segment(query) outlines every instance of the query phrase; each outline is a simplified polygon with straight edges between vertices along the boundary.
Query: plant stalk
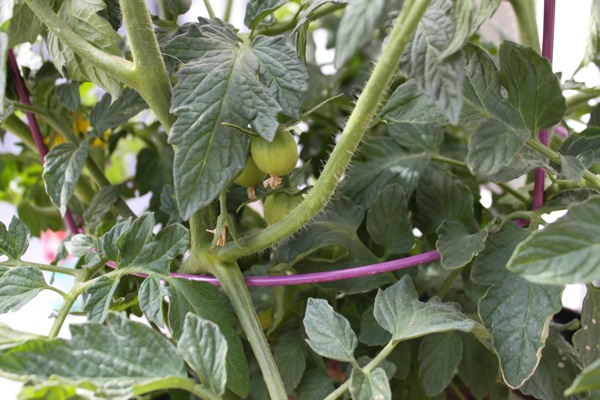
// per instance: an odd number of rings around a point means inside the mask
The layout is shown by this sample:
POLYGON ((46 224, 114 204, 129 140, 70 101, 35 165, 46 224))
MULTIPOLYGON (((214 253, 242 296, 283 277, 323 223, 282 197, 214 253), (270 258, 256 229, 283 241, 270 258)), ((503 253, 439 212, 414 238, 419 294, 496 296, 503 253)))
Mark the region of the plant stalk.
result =
POLYGON ((211 20, 214 20, 216 16, 212 7, 210 0, 204 0, 204 3, 208 13, 211 20))
POLYGON ((540 42, 536 20, 535 0, 508 0, 514 11, 516 19, 519 37, 521 44, 531 47, 539 53, 540 51, 540 42))
POLYGON ((0 265, 13 268, 11 267, 33 266, 39 269, 44 271, 63 274, 72 276, 76 277, 79 276, 79 270, 59 266, 43 264, 25 261, 6 260, 8 261, 1 262, 0 265))
POLYGON ((400 57, 431 0, 412 0, 405 3, 390 36, 388 43, 384 49, 366 86, 359 98, 355 107, 319 179, 302 203, 283 220, 255 234, 239 239, 237 243, 229 244, 217 250, 217 257, 225 263, 232 262, 242 256, 257 252, 274 244, 295 233, 325 207, 335 190, 362 138, 375 114, 378 106, 386 92, 392 79, 396 73, 400 57))
MULTIPOLYGON (((278 23, 268 27, 258 30, 254 31, 252 36, 265 35, 269 36, 281 34, 288 31, 294 29, 297 24, 298 20, 297 18, 292 18, 292 19, 278 23)), ((332 13, 345 7, 347 4, 325 4, 314 12, 313 16, 313 20, 332 13)))
POLYGON ((227 0, 227 1, 223 17, 223 21, 225 22, 229 22, 231 14, 233 2, 233 0, 227 0))

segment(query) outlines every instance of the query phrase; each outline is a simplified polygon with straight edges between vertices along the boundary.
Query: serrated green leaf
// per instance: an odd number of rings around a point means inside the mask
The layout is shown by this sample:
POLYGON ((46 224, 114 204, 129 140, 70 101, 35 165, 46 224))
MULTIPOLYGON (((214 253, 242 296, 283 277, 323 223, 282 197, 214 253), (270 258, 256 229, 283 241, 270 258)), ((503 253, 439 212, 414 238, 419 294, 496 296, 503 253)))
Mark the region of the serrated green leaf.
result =
POLYGON ((458 332, 449 332, 432 334, 424 337, 420 344, 419 353, 419 374, 425 384, 424 389, 427 394, 432 397, 441 393, 450 384, 460 362, 462 357, 463 347, 461 336, 458 332))
POLYGON ((594 155, 593 159, 593 163, 600 163, 600 128, 596 127, 591 127, 579 133, 572 134, 565 140, 560 149, 561 154, 572 156, 580 156, 590 151, 592 151, 594 155))
POLYGON ((377 368, 368 374, 361 369, 354 368, 351 374, 349 391, 353 399, 358 400, 370 400, 372 399, 391 400, 391 391, 386 372, 381 368, 377 368))
POLYGON ((430 161, 430 155, 423 153, 412 154, 407 152, 392 138, 381 137, 383 138, 374 138, 367 142, 361 150, 360 157, 353 163, 353 167, 349 172, 341 189, 343 194, 350 197, 356 202, 368 208, 372 205, 378 192, 389 185, 396 183, 400 185, 408 198, 410 198, 423 172, 430 161))
POLYGON ((110 314, 105 325, 97 323, 88 323, 70 326, 72 340, 44 339, 33 340, 0 353, 0 369, 9 374, 39 381, 53 380, 92 390, 96 389, 96 395, 119 400, 125 400, 133 397, 135 385, 164 381, 166 377, 176 377, 188 380, 185 365, 178 355, 174 346, 160 333, 142 324, 133 322, 120 315, 110 314), (160 362, 156 361, 160 354, 160 362))
POLYGON ((194 314, 188 313, 185 319, 182 332, 177 347, 179 353, 196 374, 199 378, 201 383, 219 396, 224 393, 227 379, 226 368, 227 343, 225 338, 215 323, 201 318, 194 314))
POLYGON ((489 0, 480 3, 478 8, 473 17, 471 28, 471 32, 470 36, 476 32, 484 22, 490 19, 500 5, 501 0, 489 0))
POLYGON ((334 387, 333 382, 326 372, 319 368, 315 368, 307 372, 303 378, 297 390, 299 400, 321 400, 327 397, 327 395, 334 391, 334 387))
POLYGON ((557 332, 552 329, 542 353, 540 362, 531 378, 519 389, 521 393, 531 396, 538 399, 558 399, 562 398, 563 393, 571 384, 580 370, 579 362, 577 353, 567 341, 557 332))
POLYGON ((355 54, 371 40, 374 31, 380 26, 383 19, 391 10, 398 9, 402 6, 403 0, 353 0, 345 9, 336 34, 335 54, 334 63, 335 67, 339 69, 345 65, 355 54))
POLYGON ((175 190, 172 185, 165 185, 162 190, 160 199, 161 203, 160 208, 161 211, 168 215, 168 219, 167 226, 175 223, 181 223, 182 221, 177 205, 175 190))
POLYGON ((580 354, 584 366, 588 366, 600 358, 600 288, 588 285, 586 295, 583 302, 581 314, 581 328, 573 336, 573 344, 580 354))
POLYGON ((90 251, 98 247, 97 242, 95 237, 90 235, 84 234, 74 234, 69 240, 64 243, 65 247, 70 254, 74 257, 82 257, 90 251))
MULTIPOLYGON (((27 5, 27 3, 20 1, 14 5, 10 28, 8 35, 9 39, 8 44, 9 48, 13 48, 19 44, 27 42, 34 43, 45 28, 43 24, 31 10, 27 5)), ((12 0, 8 2, 9 4, 12 0)))
MULTIPOLYGON (((118 45, 121 37, 112 27, 108 21, 96 14, 107 7, 103 0, 64 0, 57 14, 77 33, 81 35, 94 46, 112 55, 121 56, 118 45)), ((49 32, 46 38, 46 45, 57 70, 63 74, 67 71, 69 77, 74 80, 81 81, 90 81, 101 87, 116 98, 120 90, 120 83, 73 51, 70 47, 65 44, 53 33, 49 32)))
POLYGON ((31 266, 19 267, 10 269, 0 280, 0 313, 5 313, 12 310, 13 312, 18 310, 35 297, 42 290, 48 288, 42 273, 38 268, 31 266))
MULTIPOLYGON (((586 169, 586 167, 579 158, 575 156, 565 155, 560 154, 561 164, 561 173, 566 179, 571 180, 577 182, 581 180, 586 169)), ((593 153, 592 156, 593 159, 593 153)))
POLYGON ((107 185, 100 189, 94 196, 90 204, 83 214, 85 220, 87 225, 90 229, 95 229, 102 221, 103 216, 110 211, 113 205, 119 198, 119 187, 116 185, 107 185))
POLYGON ((3 323, 0 323, 0 352, 4 350, 21 344, 27 341, 41 338, 40 336, 31 333, 19 331, 15 330, 9 326, 3 323))
POLYGON ((408 81, 397 87, 381 110, 380 118, 390 125, 396 123, 419 124, 434 124, 443 125, 447 123, 447 119, 435 104, 426 96, 422 95, 417 86, 416 79, 408 79, 408 81))
POLYGON ((175 16, 178 16, 186 13, 190 8, 192 4, 192 0, 167 0, 165 3, 167 11, 175 16))
POLYGON ((298 331, 288 331, 281 335, 278 340, 273 349, 274 358, 281 375, 283 383, 287 393, 291 393, 299 384, 304 374, 306 367, 305 342, 298 331))
POLYGON ((119 279, 113 279, 103 276, 97 279, 86 291, 89 296, 89 298, 83 309, 87 312, 88 321, 94 322, 103 323, 106 318, 107 317, 111 301, 120 281, 119 279))
POLYGON ((102 138, 104 132, 108 129, 114 128, 126 122, 148 107, 137 91, 125 87, 117 97, 112 96, 108 93, 102 96, 102 98, 95 104, 90 113, 90 125, 94 128, 91 132, 92 135, 102 138))
POLYGON ((518 111, 503 97, 500 81, 500 73, 494 62, 486 51, 470 43, 464 49, 464 66, 466 75, 463 89, 464 103, 461 115, 461 120, 470 125, 477 126, 484 120, 494 119, 514 129, 523 128, 523 123, 518 111))
POLYGON ((59 102, 66 107, 75 112, 79 107, 81 101, 79 89, 79 84, 76 82, 68 82, 63 84, 57 85, 55 89, 56 96, 59 102))
POLYGON ((79 146, 69 143, 62 143, 57 145, 52 148, 45 158, 44 171, 42 175, 47 192, 53 202, 59 209, 62 217, 67 211, 68 204, 74 192, 77 183, 80 177, 85 161, 87 157, 89 144, 84 139, 79 146))
POLYGON ((371 305, 363 314, 361 318, 359 341, 370 346, 382 346, 386 344, 391 340, 391 334, 381 327, 377 322, 373 313, 373 308, 371 305))
POLYGON ((412 226, 408 209, 408 199, 399 184, 394 184, 388 186, 377 194, 377 196, 367 215, 367 229, 372 239, 377 243, 384 247, 386 255, 401 254, 411 249, 414 243, 414 236, 412 233, 412 226))
POLYGON ((600 197, 591 197, 586 201, 570 206, 566 215, 543 229, 535 232, 518 246, 508 263, 507 268, 524 278, 532 282, 559 285, 581 282, 589 282, 600 277, 600 197))
POLYGON ((302 13, 293 31, 292 30, 292 35, 296 35, 299 31, 308 27, 307 24, 311 22, 313 18, 315 11, 322 6, 326 4, 346 4, 350 1, 346 0, 313 0, 310 4, 302 13))
POLYGON ((436 332, 444 332, 453 330, 470 331, 474 328, 475 324, 471 321, 452 304, 442 303, 434 298, 427 303, 419 302, 417 293, 410 277, 406 274, 395 284, 384 290, 379 290, 375 301, 374 314, 377 321, 382 327, 392 334, 392 340, 396 342, 419 337, 436 332))
POLYGON ((249 383, 249 374, 248 366, 240 337, 234 327, 237 320, 226 299, 217 289, 208 283, 192 281, 178 278, 168 278, 169 309, 168 314, 169 326, 175 338, 179 338, 182 334, 186 315, 190 312, 218 325, 220 330, 227 340, 228 345, 227 358, 227 388, 243 397, 247 394, 249 383))
POLYGON ((498 384, 497 380, 499 367, 497 357, 472 335, 466 334, 462 334, 463 350, 463 354, 458 369, 458 373, 460 378, 469 388, 470 393, 478 400, 484 399, 492 390, 498 384))
POLYGON ((273 12, 278 8, 284 4, 288 2, 288 0, 249 0, 246 7, 244 22, 251 30, 254 30, 264 18, 273 12))
POLYGON ((158 326, 162 328, 164 326, 163 309, 163 299, 168 293, 167 288, 162 285, 159 277, 154 274, 150 274, 142 283, 138 294, 139 304, 141 309, 145 314, 149 320, 153 322, 158 326))
POLYGON ((353 354, 358 342, 356 335, 352 330, 348 321, 340 314, 334 311, 332 307, 328 304, 326 300, 320 299, 309 298, 306 309, 304 320, 303 320, 306 333, 308 337, 307 342, 314 351, 318 354, 335 360, 349 362, 354 360, 353 354))
POLYGON ((536 168, 544 168, 548 169, 548 166, 544 157, 536 151, 526 146, 524 146, 514 157, 507 166, 503 167, 497 172, 489 177, 490 180, 497 182, 508 182, 521 176, 531 171, 536 168))
POLYGON ((519 110, 524 125, 532 132, 536 132, 542 129, 550 128, 560 122, 566 110, 566 104, 558 78, 553 72, 549 60, 530 48, 505 40, 500 47, 500 79, 508 94, 508 99, 511 105, 519 110))
POLYGON ((478 253, 484 249, 488 234, 487 230, 483 229, 474 234, 470 234, 468 230, 460 222, 452 221, 444 221, 438 230, 438 239, 435 246, 441 255, 441 265, 447 269, 454 269, 462 267, 469 263, 478 253))
POLYGON ((132 264, 137 265, 140 263, 136 263, 137 259, 144 256, 142 250, 146 244, 152 242, 153 232, 155 221, 153 213, 146 213, 134 220, 129 229, 116 239, 116 244, 119 249, 120 256, 118 259, 118 267, 126 268, 132 264))
POLYGON ((425 171, 418 184, 416 192, 417 206, 416 226, 424 233, 435 233, 444 221, 457 221, 469 228, 474 227, 474 210, 473 206, 474 198, 472 193, 468 187, 460 180, 450 173, 441 169, 430 167, 425 171))
POLYGON ((452 0, 433 0, 428 7, 420 21, 416 31, 403 53, 401 61, 401 68, 407 75, 415 78, 420 91, 431 99, 443 113, 450 123, 456 125, 458 122, 463 102, 463 84, 465 77, 465 72, 463 66, 463 57, 461 52, 456 52, 445 58, 439 57, 451 42, 455 27, 455 23, 451 15, 453 4, 452 0))
POLYGON ((106 4, 106 9, 98 13, 101 17, 107 20, 115 31, 118 31, 121 26, 122 22, 122 14, 119 2, 119 0, 104 0, 106 4))
POLYGON ((470 277, 475 283, 489 286, 484 296, 479 300, 478 309, 479 315, 493 336, 493 347, 498 355, 504 380, 512 388, 518 387, 533 374, 541 356, 541 352, 547 337, 551 317, 561 309, 562 287, 537 285, 533 284, 506 270, 506 264, 517 245, 527 237, 528 232, 512 224, 506 223, 501 230, 490 237, 483 252, 474 260, 470 277))
POLYGON ((7 230, 5 225, 0 221, 0 255, 5 255, 10 259, 15 260, 19 260, 21 256, 25 253, 29 245, 30 232, 28 228, 21 220, 14 216, 13 216, 7 230))
POLYGON ((281 36, 272 38, 257 36, 249 46, 240 43, 232 30, 221 23, 201 19, 199 24, 187 25, 187 30, 171 39, 166 48, 167 54, 187 63, 178 73, 178 84, 173 88, 172 111, 178 118, 171 131, 169 143, 176 145, 174 166, 175 185, 179 209, 184 220, 189 219, 194 212, 210 203, 232 179, 237 171, 245 165, 248 137, 223 122, 241 127, 250 126, 266 139, 272 140, 279 126, 277 115, 281 112, 293 118, 299 115, 303 93, 307 87, 307 72, 292 48, 285 44, 285 38, 281 36))
POLYGON ((576 377, 572 384, 564 393, 566 396, 570 396, 579 393, 590 391, 595 391, 600 390, 600 358, 582 370, 580 374, 576 377))
POLYGON ((100 237, 99 242, 99 246, 101 254, 107 259, 115 261, 119 260, 120 256, 120 250, 117 244, 120 238, 126 234, 129 230, 132 224, 132 219, 128 218, 115 224, 107 233, 100 237))
POLYGON ((494 119, 490 119, 482 122, 474 131, 469 143, 469 150, 466 162, 473 174, 480 176, 490 176, 497 173, 511 162, 524 146, 526 141, 529 137, 529 132, 524 129, 515 129, 500 122, 494 119))
POLYGON ((390 126, 388 129, 389 135, 404 147, 414 152, 423 152, 421 151, 436 153, 439 151, 444 139, 444 133, 442 129, 439 125, 431 124, 420 124, 398 123, 390 126))
MULTIPOLYGON (((472 0, 455 0, 451 15, 454 22, 454 31, 451 40, 439 56, 442 59, 447 57, 461 50, 470 37, 473 33, 471 25, 474 12, 474 5, 472 0)), ((496 0, 497 4, 500 0, 496 0)))

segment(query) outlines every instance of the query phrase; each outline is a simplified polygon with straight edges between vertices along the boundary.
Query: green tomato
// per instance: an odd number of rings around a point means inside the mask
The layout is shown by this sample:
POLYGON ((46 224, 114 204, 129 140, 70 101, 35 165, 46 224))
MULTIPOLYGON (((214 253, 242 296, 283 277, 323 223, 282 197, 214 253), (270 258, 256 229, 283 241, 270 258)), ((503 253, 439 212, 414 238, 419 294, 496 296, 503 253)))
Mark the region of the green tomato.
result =
POLYGON ((251 154, 257 166, 263 171, 273 176, 281 176, 286 175, 293 171, 298 160, 298 149, 292 134, 286 130, 277 134, 271 143, 261 137, 253 138, 251 145, 251 154))
POLYGON ((261 183, 264 180, 265 174, 261 169, 259 169, 251 156, 248 156, 246 163, 240 175, 237 176, 234 182, 241 186, 246 187, 255 187, 261 183))
POLYGON ((289 194, 284 192, 270 194, 264 201, 264 217, 268 224, 274 224, 282 219, 302 202, 302 196, 289 194))

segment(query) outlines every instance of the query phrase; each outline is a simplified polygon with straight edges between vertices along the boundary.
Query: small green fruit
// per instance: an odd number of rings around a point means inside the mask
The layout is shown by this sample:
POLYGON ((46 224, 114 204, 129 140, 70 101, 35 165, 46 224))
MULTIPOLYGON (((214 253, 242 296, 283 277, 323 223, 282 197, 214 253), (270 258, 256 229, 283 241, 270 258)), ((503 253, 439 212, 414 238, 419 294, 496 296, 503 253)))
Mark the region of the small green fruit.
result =
POLYGON ((268 224, 274 224, 282 219, 302 202, 302 196, 289 194, 284 192, 271 194, 264 201, 264 217, 268 224))
POLYGON ((259 137, 253 139, 251 145, 251 154, 258 168, 272 176, 281 176, 286 175, 293 171, 298 160, 298 149, 292 134, 288 131, 278 132, 272 142, 259 137))
POLYGON ((239 185, 245 187, 255 187, 261 183, 265 177, 265 173, 260 169, 259 169, 251 156, 248 156, 246 163, 240 175, 238 175, 234 182, 239 185))

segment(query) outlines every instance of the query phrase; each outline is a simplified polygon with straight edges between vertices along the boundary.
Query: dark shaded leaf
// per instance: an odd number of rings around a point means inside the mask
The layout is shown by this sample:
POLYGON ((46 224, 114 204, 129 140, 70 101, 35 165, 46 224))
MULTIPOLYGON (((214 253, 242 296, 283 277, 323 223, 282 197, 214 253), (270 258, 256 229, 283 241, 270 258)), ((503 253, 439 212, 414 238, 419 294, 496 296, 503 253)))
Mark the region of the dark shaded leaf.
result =
POLYGON ((484 249, 488 234, 487 230, 483 229, 474 234, 469 234, 468 230, 460 222, 452 221, 444 221, 438 230, 438 238, 436 246, 441 255, 441 265, 447 269, 454 269, 462 267, 469 263, 478 253, 484 249))
POLYGON ((415 124, 434 124, 443 125, 447 123, 447 119, 437 106, 428 97, 423 95, 419 90, 415 79, 409 79, 404 83, 397 87, 381 110, 380 117, 388 124, 400 123, 415 124))
POLYGON ((450 331, 451 332, 437 333, 425 336, 421 342, 419 350, 419 374, 425 383, 424 388, 425 392, 430 396, 435 396, 441 393, 450 384, 460 362, 462 357, 463 347, 461 336, 458 332, 450 331))
POLYGON ((581 317, 581 328, 573 336, 573 344, 580 354, 584 366, 588 366, 600 358, 600 288, 588 285, 586 295, 582 306, 581 317))
POLYGON ((306 368, 305 343, 303 339, 298 331, 288 331, 281 335, 278 340, 273 349, 274 358, 280 372, 287 393, 291 393, 299 384, 302 379, 306 368))

